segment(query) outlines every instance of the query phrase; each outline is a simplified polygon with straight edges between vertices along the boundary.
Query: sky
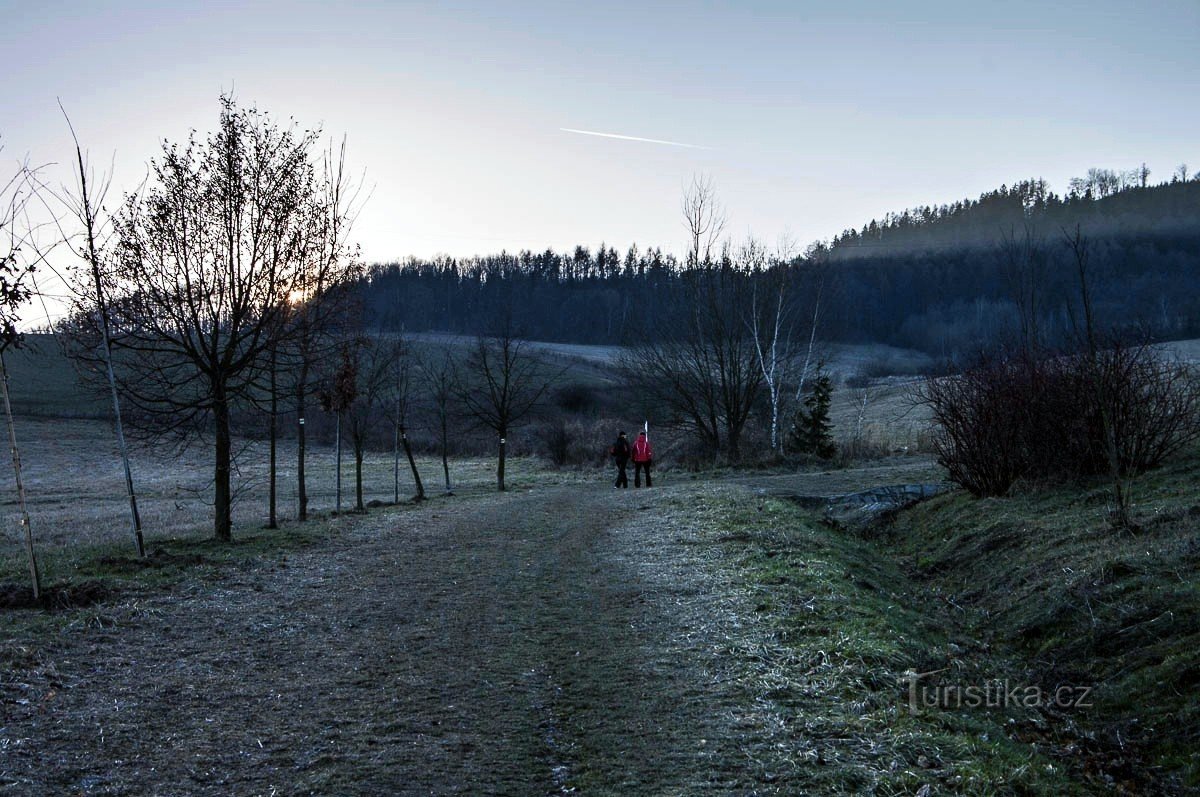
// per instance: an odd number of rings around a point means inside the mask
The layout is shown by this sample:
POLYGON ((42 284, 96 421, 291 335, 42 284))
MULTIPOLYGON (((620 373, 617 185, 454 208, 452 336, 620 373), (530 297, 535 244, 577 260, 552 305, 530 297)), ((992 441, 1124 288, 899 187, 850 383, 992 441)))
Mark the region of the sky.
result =
POLYGON ((655 246, 678 253, 687 245, 679 198, 693 175, 709 175, 728 214, 730 236, 775 242, 784 234, 804 245, 909 206, 950 202, 1023 179, 1043 176, 1057 192, 1090 167, 1130 169, 1146 162, 1153 181, 1165 179, 1183 161, 1200 168, 1200 2, 901 2, 873 0, 830 2, 282 2, 0 2, 0 46, 6 77, 0 84, 0 166, 28 158, 54 183, 70 181, 71 140, 57 102, 65 105, 93 164, 113 171, 113 196, 135 189, 162 145, 215 127, 221 93, 347 143, 348 162, 370 193, 353 230, 369 263, 440 254, 466 256, 508 249, 655 246))

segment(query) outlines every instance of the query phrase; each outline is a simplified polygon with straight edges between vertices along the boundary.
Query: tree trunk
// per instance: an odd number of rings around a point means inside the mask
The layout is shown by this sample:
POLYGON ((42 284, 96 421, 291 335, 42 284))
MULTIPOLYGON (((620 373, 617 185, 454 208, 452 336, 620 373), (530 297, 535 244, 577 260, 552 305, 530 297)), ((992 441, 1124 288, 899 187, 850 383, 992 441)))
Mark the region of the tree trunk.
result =
POLYGON ((425 499, 425 494, 423 486, 415 461, 411 448, 411 446, 403 427, 400 427, 400 435, 403 445, 413 476, 417 492, 415 497, 417 501, 421 501, 425 499))
POLYGON ((441 451, 446 493, 451 495, 452 489, 448 465, 448 433, 446 419, 443 414, 442 420, 441 451))
POLYGON ((302 363, 297 391, 297 411, 298 415, 297 428, 297 445, 298 459, 297 463, 298 495, 297 517, 299 521, 307 521, 307 499, 305 469, 306 439, 305 434, 305 383, 307 376, 307 366, 302 363))
POLYGON ((363 483, 362 468, 364 456, 363 447, 361 442, 356 441, 354 454, 355 458, 356 477, 356 509, 359 511, 365 511, 365 505, 363 499, 363 483))
POLYGON ((278 529, 277 516, 277 425, 278 407, 276 363, 276 354, 272 348, 270 366, 270 390, 269 449, 269 515, 267 525, 268 529, 278 529))
POLYGON ((8 374, 3 359, 3 355, 0 351, 0 387, 2 387, 4 408, 8 427, 12 460, 21 516, 21 524, 24 529, 24 540, 28 561, 34 600, 39 599, 41 591, 40 576, 34 549, 30 519, 27 509, 19 454, 9 394, 8 374))
POLYGON ((399 424, 396 424, 394 430, 393 458, 394 494, 394 504, 399 504, 399 486, 400 444, 401 428, 399 424))
POLYGON ((231 505, 232 501, 231 488, 231 437, 229 408, 225 397, 219 394, 214 404, 215 448, 215 459, 214 478, 215 482, 214 501, 214 511, 215 537, 218 541, 229 542, 232 538, 231 505))
POLYGON ((341 424, 341 414, 340 410, 337 414, 335 429, 336 473, 335 504, 335 511, 340 514, 341 510, 342 486, 342 467, 341 424))
POLYGON ((499 441, 499 447, 497 477, 498 491, 505 492, 505 469, 506 447, 506 439, 502 431, 499 441))
POLYGON ((81 148, 76 139, 76 152, 79 169, 81 209, 86 229, 86 242, 85 259, 91 267, 95 297, 100 318, 100 326, 107 378, 114 412, 115 431, 123 466, 130 511, 130 520, 138 557, 146 557, 140 517, 133 485, 128 449, 124 434, 119 398, 112 361, 112 351, 108 313, 104 298, 96 239, 95 212, 88 189, 88 173, 81 148))

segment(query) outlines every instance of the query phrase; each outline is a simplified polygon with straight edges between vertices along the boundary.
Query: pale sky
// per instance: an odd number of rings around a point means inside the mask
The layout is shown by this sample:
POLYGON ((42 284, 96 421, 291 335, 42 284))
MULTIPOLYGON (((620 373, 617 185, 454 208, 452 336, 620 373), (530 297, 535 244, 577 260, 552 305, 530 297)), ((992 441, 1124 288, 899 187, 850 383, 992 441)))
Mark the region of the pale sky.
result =
POLYGON ((355 228, 368 262, 445 253, 464 256, 501 250, 640 245, 683 251, 686 237, 679 211, 681 188, 694 172, 710 174, 729 213, 731 235, 775 241, 785 230, 803 245, 909 205, 955 201, 1019 179, 1042 176, 1058 191, 1091 166, 1130 169, 1145 161, 1157 182, 1183 161, 1200 168, 1200 2, 853 2, 539 2, 205 3, 0 2, 0 40, 6 71, 0 86, 0 158, 69 163, 71 142, 55 100, 60 97, 97 166, 116 158, 115 190, 133 190, 162 140, 183 141, 192 127, 207 133, 216 124, 220 92, 232 90, 239 101, 348 139, 349 160, 374 191, 355 228))

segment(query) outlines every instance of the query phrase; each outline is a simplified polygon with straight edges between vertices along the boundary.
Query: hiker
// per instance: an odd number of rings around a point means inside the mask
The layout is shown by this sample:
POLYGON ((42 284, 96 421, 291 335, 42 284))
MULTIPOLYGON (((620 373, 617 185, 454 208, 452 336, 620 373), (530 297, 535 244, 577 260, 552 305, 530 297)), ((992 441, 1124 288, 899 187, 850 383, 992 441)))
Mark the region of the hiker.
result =
POLYGON ((641 487, 641 474, 644 468, 647 488, 651 487, 651 466, 653 454, 650 442, 645 431, 639 433, 638 439, 634 443, 632 449, 632 457, 635 468, 635 488, 641 487))
POLYGON ((620 431, 616 441, 610 448, 610 454, 615 460, 617 468, 617 475, 614 488, 628 488, 627 465, 630 457, 631 449, 624 431, 620 431))

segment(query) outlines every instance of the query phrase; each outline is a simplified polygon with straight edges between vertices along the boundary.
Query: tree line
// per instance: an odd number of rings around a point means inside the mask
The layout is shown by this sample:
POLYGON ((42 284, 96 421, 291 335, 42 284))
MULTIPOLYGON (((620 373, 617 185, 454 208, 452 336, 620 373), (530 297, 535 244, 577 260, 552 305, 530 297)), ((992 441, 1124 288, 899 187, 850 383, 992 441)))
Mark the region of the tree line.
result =
MULTIPOLYGON (((919 349, 940 357, 967 352, 1012 324, 1016 315, 1006 241, 1030 232, 1048 243, 1043 326, 1066 339, 1073 278, 1061 230, 1079 227, 1092 243, 1096 313, 1104 325, 1137 326, 1154 339, 1200 336, 1200 296, 1191 288, 1200 270, 1200 181, 1175 177, 1169 183, 1112 190, 1086 188, 1059 198, 1039 179, 985 193, 979 200, 907 211, 789 255, 783 267, 802 273, 825 269, 832 301, 823 331, 830 340, 857 343, 876 342, 919 349)), ((639 324, 648 315, 673 314, 689 301, 688 273, 699 266, 690 251, 682 260, 654 248, 630 247, 623 255, 603 243, 593 249, 579 245, 571 253, 522 251, 469 258, 414 259, 370 267, 358 285, 364 303, 373 310, 379 329, 436 330, 472 335, 491 325, 495 307, 512 307, 516 323, 533 339, 592 344, 622 345, 632 342, 639 324)))

